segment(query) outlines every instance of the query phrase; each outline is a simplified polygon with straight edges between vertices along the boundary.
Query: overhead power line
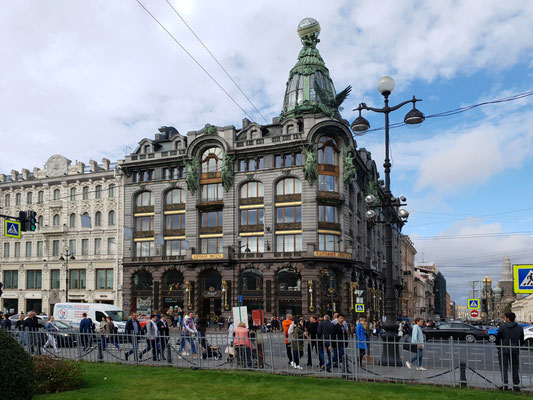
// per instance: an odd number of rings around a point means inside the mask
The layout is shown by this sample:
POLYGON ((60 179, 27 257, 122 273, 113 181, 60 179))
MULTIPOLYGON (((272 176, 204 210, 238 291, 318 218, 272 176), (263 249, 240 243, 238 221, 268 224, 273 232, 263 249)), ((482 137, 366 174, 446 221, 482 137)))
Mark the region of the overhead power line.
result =
POLYGON ((196 38, 208 53, 215 61, 228 77, 248 101, 258 114, 262 117, 264 121, 268 124, 269 123, 252 101, 245 93, 224 67, 215 56, 198 36, 185 20, 176 9, 172 5, 169 0, 165 0, 166 2, 196 38))
POLYGON ((150 11, 138 0, 135 1, 144 9, 147 14, 149 14, 156 23, 173 39, 175 43, 179 45, 184 52, 200 67, 204 72, 234 103, 250 120, 255 121, 244 109, 221 85, 203 66, 175 37, 150 11))
POLYGON ((447 235, 437 236, 417 237, 413 237, 413 240, 438 240, 455 239, 474 238, 489 237, 512 236, 529 235, 533 235, 533 231, 524 231, 522 232, 509 232, 491 233, 469 234, 447 235))

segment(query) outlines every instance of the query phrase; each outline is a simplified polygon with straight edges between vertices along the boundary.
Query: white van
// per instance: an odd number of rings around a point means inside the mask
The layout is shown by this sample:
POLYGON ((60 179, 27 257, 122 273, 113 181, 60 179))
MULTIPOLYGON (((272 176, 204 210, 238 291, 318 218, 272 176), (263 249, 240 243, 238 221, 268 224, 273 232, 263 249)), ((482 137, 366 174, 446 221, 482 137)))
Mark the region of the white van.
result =
POLYGON ((76 327, 79 327, 80 322, 83 318, 82 314, 86 313, 88 318, 90 318, 97 327, 103 317, 111 316, 115 326, 118 330, 119 333, 123 333, 125 329, 125 325, 128 319, 126 313, 118 307, 113 305, 97 303, 57 303, 54 307, 54 319, 61 321, 65 321, 76 327))

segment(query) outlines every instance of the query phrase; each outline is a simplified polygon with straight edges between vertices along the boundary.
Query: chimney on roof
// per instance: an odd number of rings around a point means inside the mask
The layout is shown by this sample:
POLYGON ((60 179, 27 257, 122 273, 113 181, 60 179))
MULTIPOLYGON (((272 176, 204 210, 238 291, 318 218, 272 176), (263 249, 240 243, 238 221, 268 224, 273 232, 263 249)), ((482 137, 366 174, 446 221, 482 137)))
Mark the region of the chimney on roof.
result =
POLYGON ((106 158, 103 158, 102 160, 103 168, 105 171, 109 171, 110 167, 110 160, 106 158))

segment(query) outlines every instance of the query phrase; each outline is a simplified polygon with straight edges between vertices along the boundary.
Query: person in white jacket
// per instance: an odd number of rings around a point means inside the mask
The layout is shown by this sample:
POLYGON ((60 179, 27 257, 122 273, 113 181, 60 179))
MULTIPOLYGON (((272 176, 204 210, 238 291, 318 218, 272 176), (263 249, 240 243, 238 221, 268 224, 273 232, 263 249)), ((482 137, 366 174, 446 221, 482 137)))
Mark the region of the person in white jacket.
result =
POLYGON ((417 350, 415 354, 411 360, 406 362, 406 366, 410 369, 412 368, 412 363, 417 359, 417 370, 421 371, 425 371, 426 369, 422 367, 422 362, 424 343, 424 338, 422 330, 423 321, 422 318, 416 318, 414 321, 411 337, 411 343, 417 346, 417 350))
POLYGON ((193 358, 197 358, 196 348, 194 338, 198 332, 194 323, 193 313, 189 313, 191 314, 185 316, 182 324, 181 339, 180 347, 178 353, 180 357, 187 341, 189 342, 193 354, 193 358))

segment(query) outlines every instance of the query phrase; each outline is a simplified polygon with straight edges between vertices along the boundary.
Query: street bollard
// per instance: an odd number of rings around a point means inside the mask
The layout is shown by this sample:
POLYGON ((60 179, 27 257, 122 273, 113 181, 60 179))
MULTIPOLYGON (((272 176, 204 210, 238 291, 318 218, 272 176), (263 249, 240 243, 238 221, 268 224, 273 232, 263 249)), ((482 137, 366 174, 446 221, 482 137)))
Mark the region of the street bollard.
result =
POLYGON ((466 368, 466 363, 464 362, 460 362, 460 386, 464 388, 465 387, 467 387, 466 368))
POLYGON ((101 340, 98 345, 98 360, 99 362, 103 362, 103 350, 102 348, 103 344, 102 340, 101 340))
POLYGON ((167 362, 170 366, 172 364, 172 360, 171 343, 171 338, 169 337, 165 337, 164 339, 168 340, 166 344, 167 358, 167 362))

